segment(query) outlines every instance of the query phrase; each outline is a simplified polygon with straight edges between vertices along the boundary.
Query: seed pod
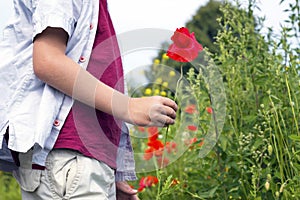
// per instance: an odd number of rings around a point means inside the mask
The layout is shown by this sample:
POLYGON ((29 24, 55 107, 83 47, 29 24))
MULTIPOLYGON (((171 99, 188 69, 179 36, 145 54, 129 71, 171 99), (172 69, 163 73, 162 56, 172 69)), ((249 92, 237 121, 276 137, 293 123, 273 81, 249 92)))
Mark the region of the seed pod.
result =
POLYGON ((267 174, 267 180, 270 181, 271 181, 271 177, 272 179, 271 174, 267 174))
POLYGON ((280 195, 280 194, 277 190, 275 193, 276 198, 277 197, 281 196, 280 195))
POLYGON ((273 151, 273 149, 272 145, 268 145, 268 152, 269 156, 271 156, 273 151))
POLYGON ((269 190, 270 186, 270 184, 268 180, 267 180, 265 184, 265 187, 267 191, 269 190))
POLYGON ((280 188, 279 192, 282 193, 286 184, 287 183, 283 183, 280 188))

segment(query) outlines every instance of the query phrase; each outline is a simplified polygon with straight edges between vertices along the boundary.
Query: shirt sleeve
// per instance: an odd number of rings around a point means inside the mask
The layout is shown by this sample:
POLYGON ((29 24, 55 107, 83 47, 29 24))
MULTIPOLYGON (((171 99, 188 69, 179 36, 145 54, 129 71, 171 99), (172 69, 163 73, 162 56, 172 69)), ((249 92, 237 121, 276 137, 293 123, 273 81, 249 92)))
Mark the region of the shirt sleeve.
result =
POLYGON ((75 28, 77 21, 79 17, 82 4, 83 0, 47 0, 49 1, 41 0, 34 0, 33 6, 34 5, 32 21, 33 25, 33 34, 32 38, 34 39, 37 35, 41 33, 48 27, 61 28, 65 30, 69 36, 71 36, 75 28))
POLYGON ((133 153, 133 149, 131 143, 129 132, 128 128, 127 127, 125 123, 124 125, 123 123, 121 136, 118 149, 117 162, 117 167, 115 179, 117 181, 133 181, 137 179, 135 169, 135 163, 133 153))

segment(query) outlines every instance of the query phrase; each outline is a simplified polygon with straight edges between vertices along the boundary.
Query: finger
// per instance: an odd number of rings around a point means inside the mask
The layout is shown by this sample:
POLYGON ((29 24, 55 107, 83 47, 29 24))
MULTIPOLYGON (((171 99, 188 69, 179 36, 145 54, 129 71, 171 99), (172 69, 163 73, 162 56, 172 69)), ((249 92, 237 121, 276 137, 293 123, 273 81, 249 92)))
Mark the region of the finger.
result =
POLYGON ((162 125, 163 126, 173 125, 175 122, 176 121, 172 118, 168 116, 163 116, 163 118, 160 122, 162 125))
POLYGON ((170 118, 170 117, 165 114, 164 107, 161 105, 156 105, 158 106, 153 106, 152 109, 149 114, 150 120, 150 125, 153 126, 163 127, 170 123, 172 124, 174 120, 170 118))
POLYGON ((137 190, 131 188, 127 182, 121 181, 120 182, 116 182, 116 185, 117 189, 127 194, 128 194, 132 195, 137 193, 137 190))
POLYGON ((165 106, 164 109, 165 111, 161 114, 164 114, 168 116, 173 119, 177 118, 176 117, 176 113, 175 110, 169 107, 165 106))
POLYGON ((163 105, 167 106, 171 108, 176 112, 178 108, 178 107, 175 101, 172 100, 168 98, 164 97, 163 99, 162 97, 162 101, 163 105))
POLYGON ((169 117, 170 116, 162 115, 158 115, 160 116, 156 116, 153 120, 152 119, 150 124, 149 126, 165 127, 169 125, 171 125, 175 123, 175 120, 169 117))

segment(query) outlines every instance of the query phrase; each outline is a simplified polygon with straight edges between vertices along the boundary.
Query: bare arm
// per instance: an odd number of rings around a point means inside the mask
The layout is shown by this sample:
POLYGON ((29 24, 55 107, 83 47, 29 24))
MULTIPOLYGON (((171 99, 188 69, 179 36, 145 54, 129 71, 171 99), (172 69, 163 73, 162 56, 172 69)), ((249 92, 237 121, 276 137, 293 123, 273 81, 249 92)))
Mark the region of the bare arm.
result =
POLYGON ((174 122, 177 106, 175 102, 167 98, 159 97, 135 98, 131 98, 119 92, 99 81, 88 72, 83 69, 75 62, 66 56, 65 53, 68 36, 64 30, 59 28, 48 28, 37 36, 34 42, 33 53, 33 65, 35 74, 43 81, 66 94, 86 104, 104 112, 111 114, 127 122, 143 126, 162 126, 175 123, 174 122))

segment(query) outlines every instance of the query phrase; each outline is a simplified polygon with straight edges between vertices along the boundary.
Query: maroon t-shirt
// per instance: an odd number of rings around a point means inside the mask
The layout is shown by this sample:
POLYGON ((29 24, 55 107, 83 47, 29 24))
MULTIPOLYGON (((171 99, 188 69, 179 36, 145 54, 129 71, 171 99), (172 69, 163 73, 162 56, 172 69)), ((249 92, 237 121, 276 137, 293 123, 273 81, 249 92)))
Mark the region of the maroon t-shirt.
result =
MULTIPOLYGON (((76 101, 75 102, 62 128, 55 145, 54 148, 64 148, 76 150, 86 156, 91 157, 104 162, 113 168, 116 168, 116 159, 118 146, 120 138, 122 121, 116 119, 112 116, 76 101)), ((122 63, 118 44, 114 29, 107 7, 107 0, 100 0, 99 20, 98 22, 97 31, 92 53, 87 70, 94 76, 101 81, 121 92, 124 92, 124 84, 122 63)))

